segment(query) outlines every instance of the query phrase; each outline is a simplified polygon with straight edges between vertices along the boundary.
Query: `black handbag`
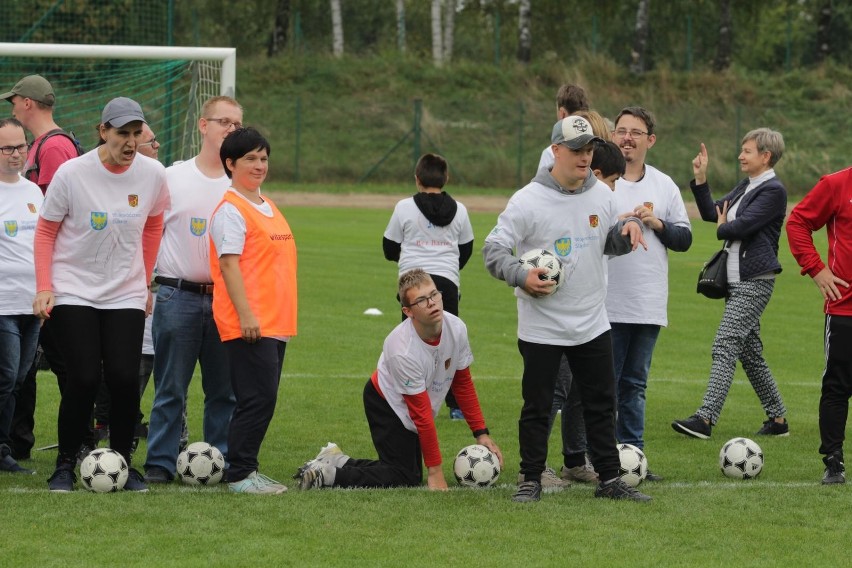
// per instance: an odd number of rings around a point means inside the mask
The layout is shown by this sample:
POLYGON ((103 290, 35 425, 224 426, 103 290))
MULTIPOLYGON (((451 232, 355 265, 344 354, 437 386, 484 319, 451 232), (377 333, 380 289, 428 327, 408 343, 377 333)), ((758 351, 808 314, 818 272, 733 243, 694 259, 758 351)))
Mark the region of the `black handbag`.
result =
POLYGON ((726 297, 728 289, 727 268, 728 251, 727 248, 728 242, 726 242, 722 249, 714 253, 712 257, 705 263, 699 274, 696 292, 712 299, 720 299, 726 297))

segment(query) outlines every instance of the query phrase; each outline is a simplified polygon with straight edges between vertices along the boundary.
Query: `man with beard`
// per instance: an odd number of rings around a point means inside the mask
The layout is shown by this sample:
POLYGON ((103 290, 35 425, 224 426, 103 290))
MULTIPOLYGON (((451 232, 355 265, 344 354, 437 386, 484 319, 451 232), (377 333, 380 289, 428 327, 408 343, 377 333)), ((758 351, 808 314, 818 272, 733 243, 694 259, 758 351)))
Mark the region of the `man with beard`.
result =
MULTIPOLYGON (((425 154, 418 161, 415 171, 416 194, 397 203, 383 237, 384 256, 387 260, 398 262, 400 275, 414 268, 421 268, 426 271, 443 295, 444 310, 458 317, 460 296, 460 271, 471 257, 474 237, 472 228, 465 206, 452 198, 443 188, 448 179, 448 163, 441 155, 425 154)), ((452 420, 461 420, 465 418, 450 390, 446 398, 452 420)))

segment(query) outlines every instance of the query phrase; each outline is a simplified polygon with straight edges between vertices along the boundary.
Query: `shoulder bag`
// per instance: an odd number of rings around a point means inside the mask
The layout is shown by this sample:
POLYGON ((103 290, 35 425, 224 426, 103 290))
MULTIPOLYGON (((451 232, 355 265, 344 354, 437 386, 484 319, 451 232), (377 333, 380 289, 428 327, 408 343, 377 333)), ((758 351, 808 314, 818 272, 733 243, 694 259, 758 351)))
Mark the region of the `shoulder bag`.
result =
POLYGON ((697 293, 701 294, 712 299, 720 299, 726 297, 728 289, 727 269, 728 249, 728 241, 726 241, 721 249, 713 254, 713 256, 705 263, 698 276, 697 293))

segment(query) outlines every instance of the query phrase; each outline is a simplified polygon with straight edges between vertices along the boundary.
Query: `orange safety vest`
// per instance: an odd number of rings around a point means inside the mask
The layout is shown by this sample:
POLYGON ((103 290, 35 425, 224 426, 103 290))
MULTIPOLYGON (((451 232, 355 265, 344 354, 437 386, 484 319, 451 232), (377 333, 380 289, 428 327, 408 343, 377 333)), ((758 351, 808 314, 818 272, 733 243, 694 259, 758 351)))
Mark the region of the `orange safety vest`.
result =
MULTIPOLYGON (((273 218, 266 217, 239 195, 228 190, 213 214, 226 202, 236 207, 246 221, 245 241, 239 264, 249 304, 259 323, 262 337, 294 336, 297 332, 297 258, 295 242, 289 224, 271 200, 264 197, 273 210, 273 218)), ((222 341, 242 338, 242 333, 238 315, 228 293, 219 264, 219 256, 211 236, 210 241, 210 262, 212 279, 214 284, 213 303, 213 315, 222 341)))

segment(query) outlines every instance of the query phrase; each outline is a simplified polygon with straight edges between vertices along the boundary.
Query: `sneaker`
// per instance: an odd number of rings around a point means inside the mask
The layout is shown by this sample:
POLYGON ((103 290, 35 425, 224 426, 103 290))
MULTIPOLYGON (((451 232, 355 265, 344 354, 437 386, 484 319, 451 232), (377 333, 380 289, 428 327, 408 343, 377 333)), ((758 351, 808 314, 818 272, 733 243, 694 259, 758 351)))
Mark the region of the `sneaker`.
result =
POLYGON ((569 467, 563 465, 561 472, 561 478, 568 481, 585 483, 594 482, 599 482, 599 476, 590 463, 586 462, 585 464, 569 468, 569 467))
MULTIPOLYGON (((559 477, 555 471, 547 466, 541 475, 540 482, 542 490, 546 492, 560 491, 565 488, 570 486, 572 482, 568 480, 559 477)), ((525 482, 525 477, 522 473, 518 475, 518 484, 525 482)))
POLYGON ((2 457, 0 460, 0 471, 19 474, 32 475, 36 473, 35 471, 20 466, 15 459, 11 456, 11 452, 4 448, 5 451, 1 453, 2 457))
POLYGON ((139 421, 134 428, 134 438, 141 439, 147 439, 148 435, 148 423, 139 421))
POLYGON ((148 488, 142 475, 139 471, 131 467, 128 472, 128 477, 124 487, 124 491, 133 491, 143 493, 148 492, 148 488))
POLYGON ((692 437, 703 439, 709 439, 711 435, 711 425, 698 415, 695 414, 684 420, 676 420, 672 422, 672 428, 677 432, 692 437))
POLYGON ((72 469, 65 467, 59 466, 48 480, 49 491, 56 493, 67 493, 74 490, 74 485, 76 481, 76 477, 72 469))
POLYGON ((336 469, 333 465, 317 460, 312 460, 301 467, 292 478, 299 480, 299 486, 301 490, 318 489, 332 486, 336 469))
POLYGON ((338 445, 330 441, 326 446, 324 446, 312 461, 316 461, 325 463, 335 467, 342 467, 349 461, 350 457, 342 452, 338 445))
POLYGON ((756 435, 767 436, 776 436, 780 437, 789 436, 789 425, 786 419, 780 423, 771 418, 763 422, 763 425, 756 435))
POLYGON ((517 492, 512 497, 512 501, 522 503, 535 502, 540 501, 542 488, 541 482, 535 481, 525 481, 520 483, 519 483, 517 492))
POLYGON ((651 497, 642 493, 635 488, 630 486, 619 477, 614 480, 605 484, 603 483, 599 484, 595 491, 595 497, 602 498, 606 498, 618 500, 650 501, 651 497))
POLYGON ((148 484, 166 484, 172 482, 173 476, 164 468, 157 466, 153 466, 145 470, 144 478, 144 482, 148 484))
POLYGON ((85 441, 80 447, 77 454, 76 459, 76 463, 78 467, 88 454, 92 452, 95 448, 85 441))
POLYGON ((229 491, 235 493, 258 494, 280 494, 286 492, 287 488, 283 485, 272 479, 255 471, 242 480, 234 482, 229 482, 229 491))
POLYGON ((842 453, 836 452, 822 459, 826 466, 822 482, 823 485, 836 484, 843 484, 846 482, 845 477, 845 470, 842 453))
POLYGON ((450 419, 454 421, 460 421, 465 419, 462 410, 459 408, 450 408, 450 419))
POLYGON ((646 470, 646 475, 645 479, 646 481, 655 482, 663 481, 664 477, 656 473, 649 469, 646 470))

